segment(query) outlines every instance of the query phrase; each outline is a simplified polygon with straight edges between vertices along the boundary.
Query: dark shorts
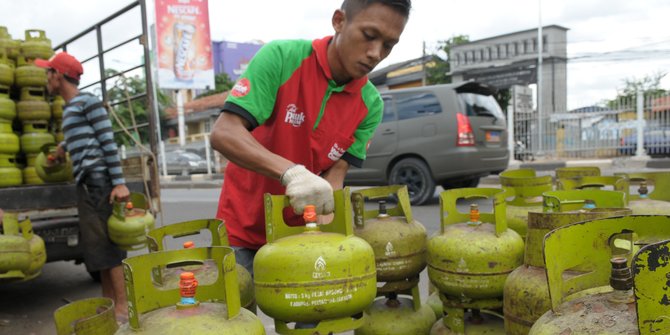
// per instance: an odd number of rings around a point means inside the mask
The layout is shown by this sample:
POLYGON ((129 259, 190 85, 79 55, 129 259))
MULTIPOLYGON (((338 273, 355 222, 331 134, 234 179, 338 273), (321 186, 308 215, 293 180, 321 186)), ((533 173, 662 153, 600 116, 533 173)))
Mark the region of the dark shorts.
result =
POLYGON ((118 248, 109 238, 107 230, 107 221, 112 214, 112 204, 109 203, 109 198, 112 188, 111 182, 103 177, 101 178, 87 178, 77 185, 80 238, 80 242, 83 250, 84 258, 84 262, 88 271, 90 272, 108 269, 121 265, 121 261, 127 257, 127 252, 118 248))

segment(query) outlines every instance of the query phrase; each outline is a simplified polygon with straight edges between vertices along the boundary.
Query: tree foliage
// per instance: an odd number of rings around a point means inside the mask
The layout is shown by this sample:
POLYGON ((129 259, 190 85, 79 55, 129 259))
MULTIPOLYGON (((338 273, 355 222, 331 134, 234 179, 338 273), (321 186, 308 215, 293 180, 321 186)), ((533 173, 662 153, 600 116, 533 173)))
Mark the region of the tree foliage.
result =
MULTIPOLYGON (((137 75, 128 77, 120 75, 113 79, 113 86, 109 87, 107 91, 107 98, 109 102, 113 107, 114 111, 123 124, 133 136, 143 144, 149 143, 149 134, 155 130, 148 127, 149 118, 148 113, 149 110, 146 98, 138 99, 131 99, 146 92, 146 82, 144 78, 137 75), (138 128, 134 129, 135 124, 138 128)), ((128 146, 135 146, 134 141, 123 131, 121 126, 114 116, 110 115, 115 136, 115 140, 119 145, 124 144, 128 146)), ((159 120, 156 120, 160 125, 165 117, 164 110, 173 105, 171 98, 159 90, 156 97, 158 103, 159 115, 159 120)), ((116 70, 108 69, 104 73, 108 77, 120 74, 116 70)))
POLYGON ((215 87, 213 90, 209 90, 197 96, 196 99, 198 98, 216 94, 229 90, 233 87, 234 83, 230 78, 227 73, 223 72, 215 75, 215 87))
POLYGON ((450 72, 449 55, 452 48, 457 45, 469 42, 469 36, 465 35, 456 35, 446 40, 439 41, 436 47, 428 55, 432 57, 431 61, 426 64, 426 83, 429 85, 451 83, 452 79, 448 74, 450 72))
POLYGON ((632 77, 623 79, 624 86, 618 90, 618 95, 613 99, 606 102, 609 107, 614 107, 632 101, 636 98, 638 91, 642 91, 645 98, 655 96, 666 94, 670 91, 661 88, 661 80, 669 73, 665 72, 660 71, 647 75, 646 75, 641 78, 632 77))

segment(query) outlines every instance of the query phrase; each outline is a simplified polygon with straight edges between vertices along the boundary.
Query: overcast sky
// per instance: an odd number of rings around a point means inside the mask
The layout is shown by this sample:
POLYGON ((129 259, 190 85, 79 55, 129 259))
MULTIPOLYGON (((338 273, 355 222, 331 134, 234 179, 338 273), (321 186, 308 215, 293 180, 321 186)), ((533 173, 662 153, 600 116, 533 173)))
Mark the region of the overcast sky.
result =
MULTIPOLYGON (((660 71, 670 73, 670 0, 542 0, 541 19, 543 25, 557 24, 568 28, 568 107, 573 108, 614 97, 626 78, 639 78, 660 71)), ((476 0, 464 1, 442 0, 415 0, 409 22, 400 42, 389 57, 378 68, 394 63, 421 56, 423 40, 429 47, 454 35, 466 35, 475 40, 516 31, 537 28, 540 19, 539 0, 476 0)), ((341 5, 341 0, 247 0, 241 1, 209 0, 211 33, 213 39, 241 42, 297 38, 313 39, 333 33, 330 21, 333 10, 341 5)), ((7 26, 13 38, 22 38, 25 29, 44 29, 55 46, 118 10, 131 1, 117 0, 1 0, 0 25, 7 26)), ((110 46, 123 40, 122 33, 133 34, 139 29, 138 14, 131 13, 126 23, 114 25, 103 31, 110 46)), ((670 74, 662 82, 663 88, 670 89, 670 74)))

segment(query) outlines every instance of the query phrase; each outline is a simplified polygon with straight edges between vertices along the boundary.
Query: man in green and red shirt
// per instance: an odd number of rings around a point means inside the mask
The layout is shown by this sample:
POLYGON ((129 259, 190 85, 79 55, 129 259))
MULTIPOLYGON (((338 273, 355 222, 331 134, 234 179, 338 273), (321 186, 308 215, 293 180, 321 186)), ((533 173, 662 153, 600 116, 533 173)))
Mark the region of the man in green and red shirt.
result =
POLYGON ((411 0, 344 0, 343 5, 331 16, 335 35, 312 41, 300 40, 275 41, 267 44, 253 58, 245 72, 232 89, 211 134, 211 145, 230 160, 226 169, 217 217, 225 221, 231 245, 236 248, 237 261, 252 272, 253 255, 266 242, 265 234, 263 193, 287 194, 295 213, 301 214, 305 205, 314 204, 318 214, 328 214, 333 212, 333 189, 341 189, 349 165, 361 166, 366 156, 367 145, 382 117, 383 103, 377 90, 368 80, 367 75, 380 62, 388 56, 404 29, 411 9, 411 0))

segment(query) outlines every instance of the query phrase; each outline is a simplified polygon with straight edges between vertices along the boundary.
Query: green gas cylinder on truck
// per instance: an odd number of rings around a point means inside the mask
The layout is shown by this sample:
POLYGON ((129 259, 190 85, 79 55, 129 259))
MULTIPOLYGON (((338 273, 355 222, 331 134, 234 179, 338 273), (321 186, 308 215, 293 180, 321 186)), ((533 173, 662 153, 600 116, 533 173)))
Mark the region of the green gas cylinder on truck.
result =
MULTIPOLYGON (((198 219, 171 224, 149 230, 147 234, 148 242, 148 248, 150 252, 158 252, 166 250, 166 238, 177 238, 190 237, 208 231, 211 238, 211 246, 229 246, 228 238, 225 225, 221 220, 215 219, 198 219)), ((203 284, 214 282, 218 273, 216 264, 209 261, 203 263, 192 265, 182 268, 158 268, 154 269, 154 280, 163 287, 168 288, 172 288, 177 287, 179 280, 179 274, 183 269, 187 269, 199 278, 199 282, 203 284)), ((238 277, 238 284, 240 288, 240 298, 243 307, 253 312, 256 312, 252 278, 249 272, 242 266, 237 263, 236 270, 238 277)), ((182 244, 184 248, 192 248, 196 245, 191 241, 186 241, 182 244)))
POLYGON ((528 221, 528 232, 525 242, 524 264, 516 269, 507 277, 504 288, 504 302, 505 330, 508 335, 526 335, 535 321, 551 308, 543 254, 542 252, 544 236, 551 230, 570 224, 587 220, 606 217, 630 215, 632 210, 625 208, 625 193, 616 191, 592 190, 548 191, 543 194, 544 211, 534 212, 529 212, 528 221))
POLYGON ((440 195, 440 208, 441 232, 428 240, 428 276, 440 293, 446 315, 434 324, 431 334, 472 334, 471 320, 477 323, 485 323, 487 327, 501 332, 503 327, 501 315, 492 319, 488 317, 502 307, 503 285, 508 274, 522 264, 524 246, 520 235, 506 226, 505 193, 502 189, 488 188, 465 188, 444 191, 440 195), (493 213, 480 213, 478 204, 474 203, 475 198, 493 200, 493 213), (456 204, 460 198, 471 202, 470 214, 459 212, 456 204), (470 317, 465 316, 466 311, 472 313, 470 317))
POLYGON ((124 250, 138 250, 144 248, 147 244, 147 240, 146 233, 154 227, 155 220, 149 209, 149 205, 144 194, 131 192, 129 200, 115 199, 113 206, 113 213, 108 220, 108 231, 110 239, 120 248, 124 250))
MULTIPOLYGON (((649 323, 640 324, 637 319, 632 276, 628 265, 632 247, 625 253, 611 246, 617 240, 622 239, 632 243, 628 238, 631 233, 647 239, 656 239, 654 243, 670 239, 670 217, 658 215, 633 215, 623 217, 592 220, 566 226, 552 231, 545 237, 544 253, 551 304, 551 309, 535 322, 529 333, 533 335, 551 335, 565 333, 591 335, 668 333, 663 331, 650 332, 654 325, 649 323)), ((667 306, 657 305, 658 322, 667 317, 667 306)), ((667 270, 658 275, 667 276, 667 270)), ((663 262, 668 263, 666 254, 663 262)))
POLYGON ((303 226, 287 226, 283 216, 284 208, 290 206, 288 197, 265 194, 266 232, 267 244, 257 251, 254 261, 254 285, 257 304, 264 313, 274 319, 277 332, 281 334, 322 334, 342 332, 358 328, 364 323, 363 310, 372 303, 376 295, 375 255, 371 246, 365 240, 353 235, 352 212, 349 188, 334 192, 335 208, 333 223, 318 226, 315 222, 316 214, 306 208, 303 216, 307 224, 303 226), (307 329, 289 329, 290 322, 302 323, 307 329))
POLYGON ((256 315, 240 306, 239 290, 235 262, 234 251, 228 247, 219 246, 156 252, 127 258, 123 262, 129 305, 129 322, 121 326, 115 334, 120 335, 142 334, 147 335, 177 334, 210 335, 218 334, 225 335, 260 335, 265 333, 262 323, 256 315), (192 272, 181 272, 180 277, 180 285, 176 288, 168 289, 155 285, 152 281, 153 268, 179 267, 194 261, 203 262, 210 259, 217 265, 218 275, 216 281, 210 285, 196 283, 198 279, 192 272))
POLYGON ((520 234, 522 238, 525 238, 528 224, 528 211, 542 211, 542 193, 553 190, 553 182, 551 176, 537 176, 535 170, 530 169, 506 170, 499 175, 501 186, 508 193, 513 195, 513 199, 507 199, 507 204, 506 211, 508 227, 520 234))

